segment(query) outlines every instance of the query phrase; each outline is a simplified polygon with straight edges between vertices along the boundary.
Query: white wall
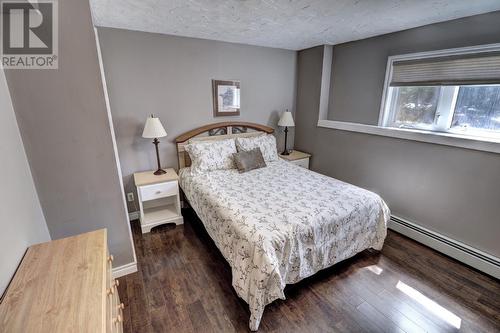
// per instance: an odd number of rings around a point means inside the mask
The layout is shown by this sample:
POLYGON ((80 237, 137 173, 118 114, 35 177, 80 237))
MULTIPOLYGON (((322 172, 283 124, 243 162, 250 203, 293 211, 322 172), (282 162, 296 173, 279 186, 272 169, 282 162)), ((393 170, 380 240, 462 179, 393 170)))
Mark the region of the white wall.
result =
POLYGON ((36 191, 13 109, 9 92, 3 70, 0 70, 0 174, 2 178, 0 196, 0 294, 3 293, 25 252, 29 245, 50 240, 48 230, 36 191))
POLYGON ((6 76, 21 135, 51 237, 56 239, 104 228, 108 228, 108 246, 115 259, 114 263, 117 267, 135 262, 135 258, 127 212, 124 206, 122 190, 108 114, 98 58, 95 35, 88 1, 74 0, 59 1, 59 66, 57 70, 6 70, 6 76))

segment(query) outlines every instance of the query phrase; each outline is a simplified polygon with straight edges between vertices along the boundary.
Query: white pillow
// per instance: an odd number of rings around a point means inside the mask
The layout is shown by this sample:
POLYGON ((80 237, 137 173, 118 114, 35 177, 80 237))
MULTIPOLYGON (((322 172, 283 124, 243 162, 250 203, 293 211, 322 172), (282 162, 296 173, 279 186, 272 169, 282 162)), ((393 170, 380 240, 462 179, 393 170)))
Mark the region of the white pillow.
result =
POLYGON ((191 143, 185 146, 186 151, 188 152, 191 159, 191 173, 200 173, 217 170, 231 169, 235 168, 233 160, 233 154, 237 152, 234 139, 229 139, 225 140, 204 142, 197 142, 191 143))
POLYGON ((236 144, 238 151, 248 151, 252 150, 259 147, 261 151, 264 158, 265 162, 270 162, 275 161, 279 159, 277 152, 277 146, 275 137, 272 135, 263 135, 261 136, 245 138, 236 138, 236 144))

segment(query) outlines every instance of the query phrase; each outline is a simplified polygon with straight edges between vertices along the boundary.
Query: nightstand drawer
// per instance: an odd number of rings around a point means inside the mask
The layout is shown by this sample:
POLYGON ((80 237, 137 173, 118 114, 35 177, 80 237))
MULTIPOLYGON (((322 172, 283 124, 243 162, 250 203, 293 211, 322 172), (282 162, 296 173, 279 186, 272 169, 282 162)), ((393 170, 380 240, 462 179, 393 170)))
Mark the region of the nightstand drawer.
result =
POLYGON ((169 182, 151 185, 141 186, 138 189, 140 193, 141 199, 142 201, 146 201, 179 194, 178 193, 178 184, 176 180, 169 182))
POLYGON ((290 162, 298 166, 308 169, 309 167, 309 158, 306 158, 302 159, 291 161, 290 162))

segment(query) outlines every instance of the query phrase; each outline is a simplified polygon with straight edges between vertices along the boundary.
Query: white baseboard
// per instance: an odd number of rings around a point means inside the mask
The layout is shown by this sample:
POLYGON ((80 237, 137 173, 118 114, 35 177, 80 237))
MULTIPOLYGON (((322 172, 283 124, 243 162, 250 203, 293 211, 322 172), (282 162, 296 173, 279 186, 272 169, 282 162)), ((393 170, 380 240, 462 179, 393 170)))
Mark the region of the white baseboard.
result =
POLYGON ((406 220, 392 215, 388 227, 393 230, 432 248, 453 258, 500 280, 500 259, 496 257, 486 253, 460 242, 406 220))
POLYGON ((130 212, 128 213, 129 217, 129 221, 131 221, 139 219, 140 215, 140 212, 138 211, 133 211, 135 212, 130 212))
POLYGON ((112 271, 113 278, 118 278, 132 273, 137 272, 137 264, 136 262, 132 262, 124 265, 113 268, 112 271))

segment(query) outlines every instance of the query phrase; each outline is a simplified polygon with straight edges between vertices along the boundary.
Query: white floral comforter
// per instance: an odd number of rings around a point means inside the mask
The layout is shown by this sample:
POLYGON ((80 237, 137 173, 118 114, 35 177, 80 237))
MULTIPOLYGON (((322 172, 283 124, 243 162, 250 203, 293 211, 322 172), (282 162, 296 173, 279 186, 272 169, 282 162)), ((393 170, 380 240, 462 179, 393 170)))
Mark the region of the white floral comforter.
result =
POLYGON ((319 271, 369 248, 381 250, 386 234, 386 224, 390 216, 388 207, 377 194, 326 176, 308 170, 281 160, 269 163, 267 167, 240 174, 237 170, 219 170, 193 176, 188 168, 180 170, 180 185, 191 205, 201 219, 210 235, 232 268, 232 284, 238 295, 248 303, 251 311, 250 330, 257 330, 266 305, 279 298, 285 300, 284 289, 286 284, 295 283, 319 271))

